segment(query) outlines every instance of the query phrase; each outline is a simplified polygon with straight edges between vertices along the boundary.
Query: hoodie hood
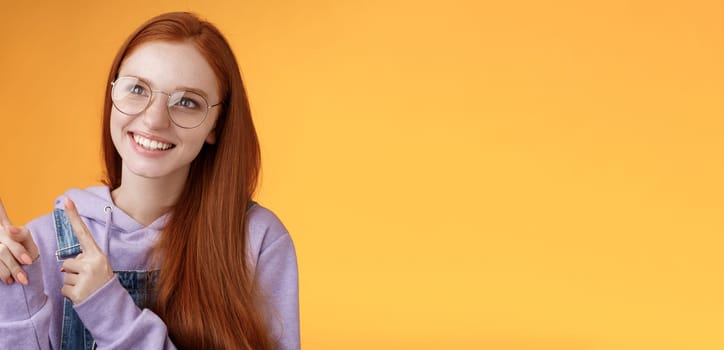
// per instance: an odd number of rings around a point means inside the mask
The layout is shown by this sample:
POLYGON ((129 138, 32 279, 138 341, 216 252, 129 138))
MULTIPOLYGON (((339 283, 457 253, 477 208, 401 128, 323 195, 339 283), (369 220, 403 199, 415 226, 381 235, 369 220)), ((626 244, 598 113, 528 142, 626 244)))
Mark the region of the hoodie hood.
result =
POLYGON ((84 189, 71 189, 56 199, 55 204, 55 208, 64 209, 64 204, 65 198, 70 198, 75 203, 80 215, 88 220, 107 226, 114 231, 127 232, 135 232, 145 228, 155 230, 161 230, 165 225, 168 214, 162 216, 146 227, 139 223, 114 204, 108 187, 104 186, 97 186, 84 189))

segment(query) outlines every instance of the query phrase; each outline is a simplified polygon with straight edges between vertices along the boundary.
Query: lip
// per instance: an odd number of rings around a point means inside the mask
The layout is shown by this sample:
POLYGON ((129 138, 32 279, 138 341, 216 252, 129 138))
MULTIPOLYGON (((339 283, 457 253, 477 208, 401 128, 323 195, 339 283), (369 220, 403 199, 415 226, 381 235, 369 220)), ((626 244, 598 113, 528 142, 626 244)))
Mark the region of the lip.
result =
POLYGON ((174 144, 174 143, 170 141, 160 137, 142 132, 138 131, 129 131, 128 134, 132 137, 134 136, 132 135, 137 135, 141 136, 150 140, 154 140, 160 142, 168 144, 174 144))
POLYGON ((164 156, 169 151, 175 148, 175 144, 164 139, 144 133, 140 132, 128 132, 127 135, 128 142, 135 151, 144 157, 155 158, 164 156), (134 139, 134 135, 138 135, 148 139, 162 142, 174 145, 174 146, 168 149, 164 150, 149 150, 137 144, 134 139))

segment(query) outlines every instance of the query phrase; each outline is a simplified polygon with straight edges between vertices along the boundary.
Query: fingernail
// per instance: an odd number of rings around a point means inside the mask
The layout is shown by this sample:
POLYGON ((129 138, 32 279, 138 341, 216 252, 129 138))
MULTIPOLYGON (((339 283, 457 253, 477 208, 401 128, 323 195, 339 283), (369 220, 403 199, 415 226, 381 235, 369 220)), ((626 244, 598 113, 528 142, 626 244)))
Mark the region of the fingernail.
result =
POLYGON ((10 277, 4 282, 9 285, 13 283, 13 281, 12 277, 10 277))
POLYGON ((65 272, 65 271, 64 267, 61 267, 60 272, 65 272))
POLYGON ((23 272, 18 272, 16 276, 16 278, 21 284, 26 285, 28 284, 28 282, 27 278, 23 272))
POLYGON ((24 252, 21 256, 21 261, 27 265, 33 264, 32 263, 32 259, 25 253, 24 252))

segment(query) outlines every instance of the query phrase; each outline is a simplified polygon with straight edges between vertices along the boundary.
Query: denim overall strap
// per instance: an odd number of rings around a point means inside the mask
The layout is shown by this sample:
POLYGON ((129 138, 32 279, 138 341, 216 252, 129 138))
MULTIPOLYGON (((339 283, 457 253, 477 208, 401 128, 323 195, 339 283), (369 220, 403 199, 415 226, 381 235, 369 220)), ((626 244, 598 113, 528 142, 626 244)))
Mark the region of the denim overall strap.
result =
POLYGON ((56 256, 56 260, 61 261, 75 256, 82 252, 80 245, 74 232, 71 224, 64 210, 60 209, 55 209, 53 213, 55 225, 57 242, 58 242, 58 249, 55 254, 56 256))

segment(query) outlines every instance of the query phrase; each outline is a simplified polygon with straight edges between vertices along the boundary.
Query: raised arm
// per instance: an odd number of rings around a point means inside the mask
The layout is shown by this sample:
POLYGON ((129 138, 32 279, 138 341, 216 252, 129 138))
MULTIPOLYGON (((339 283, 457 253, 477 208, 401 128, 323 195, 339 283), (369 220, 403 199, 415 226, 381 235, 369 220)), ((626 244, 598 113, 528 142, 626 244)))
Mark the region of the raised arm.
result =
POLYGON ((41 263, 37 262, 39 258, 38 250, 30 232, 26 228, 13 226, 0 199, 0 281, 0 337, 0 348, 43 349, 50 349, 50 344, 48 336, 51 311, 51 306, 44 292, 44 288, 41 263))

